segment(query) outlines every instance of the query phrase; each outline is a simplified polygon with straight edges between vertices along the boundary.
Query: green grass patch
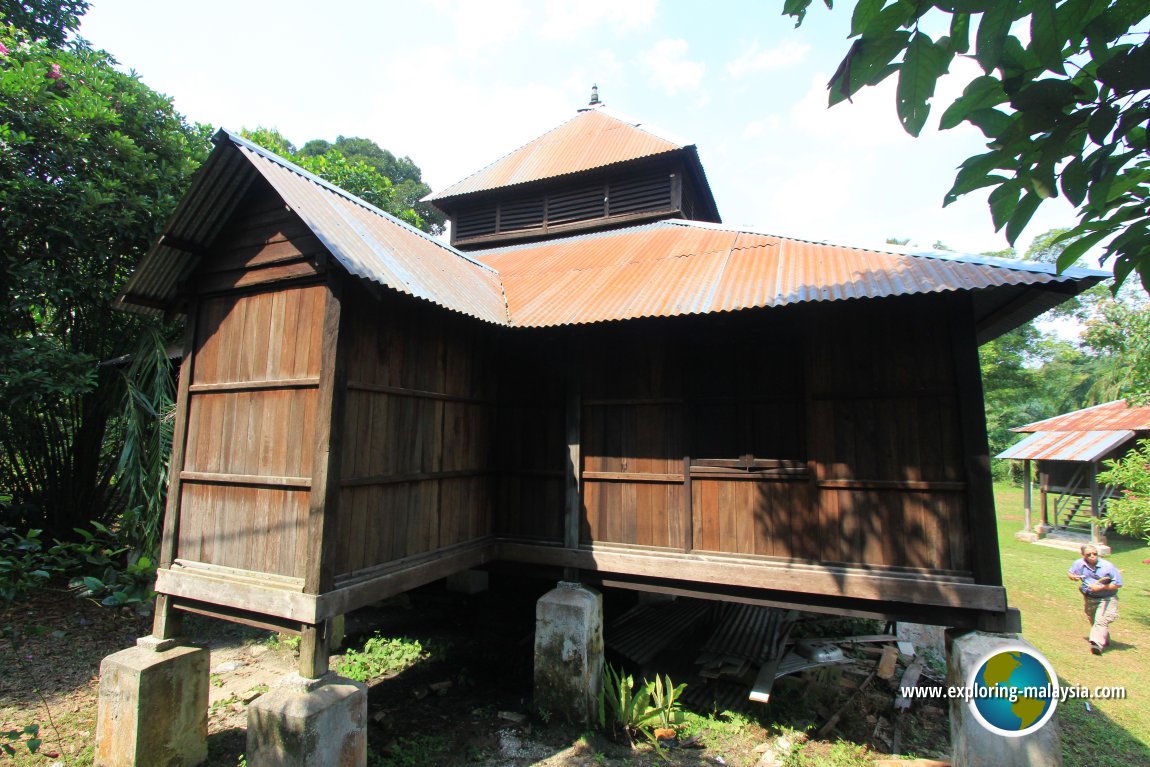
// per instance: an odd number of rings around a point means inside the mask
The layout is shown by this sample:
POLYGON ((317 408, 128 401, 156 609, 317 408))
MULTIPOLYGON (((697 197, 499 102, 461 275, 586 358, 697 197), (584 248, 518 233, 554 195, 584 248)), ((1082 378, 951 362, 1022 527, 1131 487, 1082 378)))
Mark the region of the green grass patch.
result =
POLYGON ((431 656, 420 641, 404 637, 388 638, 377 634, 366 641, 362 650, 348 650, 336 666, 337 673, 341 676, 361 682, 367 682, 382 676, 398 673, 431 656))
POLYGON ((1150 668, 1145 661, 1145 650, 1150 647, 1150 590, 1145 583, 1150 566, 1142 563, 1150 554, 1143 542, 1111 535, 1109 539, 1114 554, 1107 558, 1121 570, 1125 585, 1119 592, 1120 618, 1111 626, 1111 646, 1101 657, 1090 655, 1085 638, 1090 630, 1079 592, 1065 574, 1078 553, 1019 541, 1013 536, 1023 528, 1022 489, 999 483, 995 488, 999 540, 1004 581, 1010 605, 1022 611, 1023 636, 1048 658, 1064 685, 1126 687, 1126 700, 1091 700, 1089 712, 1083 700, 1069 700, 1059 706, 1058 715, 1061 722, 1063 757, 1067 765, 1088 763, 1095 767, 1150 765, 1150 708, 1147 704, 1147 692, 1150 688, 1150 668))

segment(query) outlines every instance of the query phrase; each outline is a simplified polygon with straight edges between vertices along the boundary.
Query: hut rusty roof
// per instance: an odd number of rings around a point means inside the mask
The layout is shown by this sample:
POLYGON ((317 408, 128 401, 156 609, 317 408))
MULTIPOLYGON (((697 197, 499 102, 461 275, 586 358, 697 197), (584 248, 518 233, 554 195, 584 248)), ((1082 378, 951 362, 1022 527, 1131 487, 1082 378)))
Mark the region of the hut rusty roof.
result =
POLYGON ((486 266, 362 200, 234 134, 222 130, 214 137, 217 145, 163 231, 163 236, 146 256, 116 302, 122 307, 155 312, 172 304, 179 283, 190 274, 247 189, 258 176, 264 178, 349 273, 389 288, 489 322, 507 325, 508 319, 498 275, 486 266))
POLYGON ((439 192, 429 195, 426 200, 439 204, 456 197, 568 175, 652 156, 683 151, 688 153, 704 186, 706 181, 694 146, 644 124, 601 107, 581 110, 571 119, 464 179, 439 192))
POLYGON ((1135 436, 1133 430, 1117 430, 1085 431, 1044 431, 1034 433, 996 456, 1000 459, 1067 461, 1078 462, 1094 462, 1104 457, 1135 436))
POLYGON ((958 291, 974 291, 981 336, 995 337, 1103 278, 1104 273, 1073 269, 1059 275, 1048 265, 941 253, 885 252, 791 239, 745 229, 688 221, 670 220, 637 227, 471 253, 500 273, 513 325, 546 326, 733 311, 814 302, 958 291), (1057 293, 1053 299, 1042 295, 1052 288, 1057 293))
POLYGON ((218 145, 118 300, 119 306, 151 313, 174 307, 178 286, 192 271, 251 184, 261 178, 268 182, 350 274, 494 324, 521 327, 572 325, 639 318, 718 313, 803 303, 959 291, 972 293, 979 338, 985 342, 1103 279, 1106 273, 1073 269, 1057 275, 1049 265, 941 253, 891 252, 809 242, 720 225, 676 220, 465 255, 240 137, 223 131, 216 135, 218 145))
POLYGON ((1012 431, 1025 433, 1034 432, 1109 431, 1150 431, 1150 406, 1130 407, 1124 398, 1047 419, 1012 429, 1012 431))

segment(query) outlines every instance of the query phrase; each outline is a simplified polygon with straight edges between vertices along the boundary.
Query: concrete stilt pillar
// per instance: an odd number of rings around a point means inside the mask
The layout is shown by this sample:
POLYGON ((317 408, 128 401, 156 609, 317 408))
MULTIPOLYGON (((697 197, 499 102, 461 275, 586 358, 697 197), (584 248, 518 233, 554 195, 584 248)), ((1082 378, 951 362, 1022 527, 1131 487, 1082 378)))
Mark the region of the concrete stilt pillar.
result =
POLYGON ((488 571, 471 569, 449 574, 446 579, 446 587, 448 591, 468 595, 472 595, 488 591, 489 586, 489 576, 488 571))
POLYGON ((604 644, 603 639, 602 594, 578 583, 562 582, 537 601, 534 664, 534 701, 537 708, 559 716, 572 723, 589 724, 598 720, 598 697, 602 684, 604 644))
POLYGON ((192 767, 207 758, 207 722, 209 679, 209 651, 205 649, 147 637, 140 640, 138 646, 109 655, 101 663, 94 764, 98 767, 192 767))
MULTIPOLYGON (((968 701, 951 698, 950 703, 950 725, 954 767, 1061 767, 1062 763, 1059 729, 1056 712, 1038 728, 1022 736, 1011 736, 997 732, 979 720, 968 701)), ((1028 670, 1034 670, 1032 661, 1019 665, 1016 659, 1027 653, 1037 655, 1037 651, 1018 634, 994 634, 981 632, 957 633, 950 631, 947 635, 948 686, 965 687, 985 661, 984 681, 1005 684, 1043 685, 1028 670), (1001 680, 1005 675, 1010 675, 1008 683, 1001 680), (1015 668, 1019 669, 1017 678, 1013 676, 1015 668), (997 657, 999 653, 1010 654, 1005 657, 997 657)), ((1037 725, 1046 715, 1040 715, 1033 699, 1020 698, 1016 705, 1002 699, 999 711, 1005 710, 1016 717, 1025 731, 1027 721, 1037 725)), ((998 726, 1012 721, 1012 715, 998 718, 998 726)), ((1057 686, 1058 680, 1055 674, 1050 683, 1057 686)), ((1039 676, 1048 676, 1049 672, 1042 672, 1039 676)))
POLYGON ((253 701, 248 709, 246 760, 249 767, 365 767, 367 759, 367 688, 363 684, 331 674, 315 679, 309 679, 295 675, 286 678, 280 685, 253 701))

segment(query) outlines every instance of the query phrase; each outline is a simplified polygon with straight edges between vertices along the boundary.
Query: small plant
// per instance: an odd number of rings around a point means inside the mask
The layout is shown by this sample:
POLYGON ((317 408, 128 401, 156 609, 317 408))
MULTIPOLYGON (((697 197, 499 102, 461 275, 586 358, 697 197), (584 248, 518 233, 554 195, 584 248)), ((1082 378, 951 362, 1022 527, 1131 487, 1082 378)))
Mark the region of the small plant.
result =
POLYGON ((668 676, 656 676, 654 681, 645 681, 636 689, 633 677, 606 664, 604 668, 603 686, 599 698, 599 723, 601 728, 613 734, 621 734, 630 745, 634 746, 636 736, 641 735, 653 744, 659 754, 663 753, 655 733, 656 728, 674 729, 684 721, 679 699, 687 684, 674 686, 668 676))
POLYGON ((11 743, 23 743, 30 754, 36 754, 42 741, 39 737, 39 725, 33 724, 25 727, 21 730, 13 730, 0 732, 0 736, 6 742, 0 742, 0 751, 10 756, 15 756, 16 750, 11 743))
POLYGON ((301 642, 301 637, 287 634, 274 633, 268 636, 265 642, 268 647, 274 650, 285 650, 293 653, 298 652, 301 642))
POLYGON ((398 673, 413 665, 420 660, 430 656, 422 644, 417 640, 402 637, 398 638, 385 638, 377 634, 366 641, 362 651, 350 650, 345 654, 336 669, 338 674, 353 680, 366 683, 370 680, 389 673, 398 673))

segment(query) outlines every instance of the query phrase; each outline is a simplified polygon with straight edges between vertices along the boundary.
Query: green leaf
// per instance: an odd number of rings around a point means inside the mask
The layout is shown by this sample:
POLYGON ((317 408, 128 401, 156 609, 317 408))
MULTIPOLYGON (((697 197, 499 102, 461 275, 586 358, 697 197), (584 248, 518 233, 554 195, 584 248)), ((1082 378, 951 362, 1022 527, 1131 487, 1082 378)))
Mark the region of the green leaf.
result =
POLYGON ((40 728, 38 724, 31 724, 24 727, 23 734, 28 735, 34 736, 38 735, 40 728))
POLYGON ((897 111, 905 131, 917 137, 925 124, 930 110, 929 99, 933 97, 937 80, 947 70, 952 55, 939 46, 927 35, 917 32, 911 40, 901 67, 896 95, 897 111))
POLYGON ((40 746, 42 742, 42 740, 38 738, 27 740, 26 745, 29 752, 34 754, 37 753, 40 746))
POLYGON ((907 47, 910 33, 905 31, 895 31, 873 39, 865 37, 856 40, 829 83, 830 92, 829 105, 833 105, 851 96, 866 85, 875 85, 897 70, 897 66, 892 64, 893 59, 907 47))
POLYGON ((1107 103, 1097 108, 1088 122, 1088 134, 1091 141, 1100 145, 1105 143, 1107 138, 1115 126, 1119 113, 1118 107, 1112 103, 1107 103))
POLYGON ((1031 219, 1041 202, 1041 198, 1035 193, 1027 192, 1017 205, 1006 226, 1006 238, 1012 246, 1031 219))
POLYGON ((804 19, 811 2, 811 0, 785 0, 783 8, 782 15, 796 17, 795 28, 799 27, 802 23, 804 19))
POLYGON ((997 152, 991 152, 978 155, 969 158, 961 165, 953 186, 944 199, 944 206, 949 204, 962 195, 997 181, 987 181, 988 178, 1000 178, 990 176, 991 172, 998 167, 1000 156, 997 152))
POLYGON ((995 106, 1006 102, 1008 98, 1002 87, 1002 83, 995 77, 983 75, 976 78, 969 83, 964 90, 962 95, 951 104, 944 113, 940 121, 940 129, 950 129, 957 126, 973 111, 995 106))
POLYGON ((1030 49, 1044 68, 1057 73, 1065 74, 1062 51, 1066 36, 1059 29, 1054 0, 1031 0, 1031 38, 1030 49))
POLYGON ((858 0, 852 15, 850 37, 855 37, 861 35, 880 12, 885 4, 886 0, 858 0))
POLYGON ((998 66, 1003 45, 1015 16, 1019 4, 1019 0, 1002 0, 993 4, 983 15, 979 24, 976 36, 976 50, 975 55, 985 73, 989 74, 998 66))
POLYGON ((1011 121, 1011 117, 998 109, 982 109, 972 112, 966 120, 980 129, 987 138, 997 138, 1007 127, 1011 121))
POLYGON ((996 232, 1001 230, 1009 221, 1017 209, 1021 188, 1017 181, 1011 180, 1001 184, 989 195, 988 199, 996 232))
POLYGON ((1086 167, 1081 157, 1074 159, 1063 168, 1060 178, 1062 190, 1068 201, 1076 207, 1085 199, 1088 186, 1089 178, 1086 167))
POLYGON ((969 52, 970 42, 970 13, 954 13, 951 22, 949 38, 949 49, 952 53, 963 54, 969 52))
MULTIPOLYGON (((1085 235, 1075 240, 1065 247, 1059 255, 1057 261, 1057 268, 1060 273, 1074 264, 1088 250, 1111 233, 1105 230, 1085 235)), ((1066 236, 1072 235, 1075 230, 1071 230, 1066 236)))

